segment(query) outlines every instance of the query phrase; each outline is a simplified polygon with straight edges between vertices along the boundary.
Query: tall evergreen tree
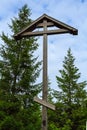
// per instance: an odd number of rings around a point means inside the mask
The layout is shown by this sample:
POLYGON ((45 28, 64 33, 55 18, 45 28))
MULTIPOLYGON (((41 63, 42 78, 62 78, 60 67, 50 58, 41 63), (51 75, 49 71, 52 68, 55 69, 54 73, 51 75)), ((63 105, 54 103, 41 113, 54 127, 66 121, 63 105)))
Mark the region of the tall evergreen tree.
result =
MULTIPOLYGON (((40 92, 40 85, 38 84, 36 84, 36 79, 38 78, 40 71, 40 66, 41 62, 37 61, 37 58, 39 57, 34 57, 34 53, 37 49, 38 48, 37 39, 33 38, 34 37, 28 38, 23 38, 22 40, 16 41, 15 40, 12 36, 4 35, 6 34, 2 33, 1 38, 2 39, 4 43, 0 48, 0 55, 2 60, 0 62, 0 109, 3 120, 1 119, 3 122, 3 123, 1 123, 1 127, 5 121, 7 121, 7 119, 11 120, 12 116, 10 119, 9 117, 5 119, 4 116, 5 114, 9 116, 9 115, 14 116, 19 112, 25 109, 25 112, 27 108, 30 111, 32 111, 32 107, 34 109, 35 106, 32 98, 40 92), (3 112, 4 114, 4 115, 2 114, 3 112)), ((30 18, 31 13, 29 7, 28 9, 27 5, 24 5, 19 11, 17 19, 15 16, 12 20, 12 24, 8 27, 11 29, 12 33, 12 35, 17 33, 30 24, 31 24, 32 20, 30 18)), ((36 110, 37 109, 35 107, 35 112, 36 110)), ((10 129, 9 127, 10 130, 14 130, 12 129, 10 129)), ((28 113, 30 114, 32 112, 28 113)), ((25 129, 27 130, 29 128, 25 129)), ((38 110, 38 105, 37 108, 38 110)), ((29 121, 28 124, 29 126, 29 121)), ((7 129, 8 129, 8 128, 4 128, 7 129)))
POLYGON ((62 130, 66 130, 64 129, 70 130, 74 130, 72 129, 79 130, 85 130, 86 114, 85 107, 83 107, 84 101, 86 97, 86 91, 85 89, 86 85, 86 81, 80 82, 79 83, 79 79, 81 75, 79 72, 79 70, 75 65, 75 59, 72 54, 71 51, 71 49, 69 49, 67 53, 67 57, 66 55, 65 58, 63 62, 63 69, 58 71, 60 72, 60 76, 56 76, 57 82, 59 89, 59 91, 55 91, 54 94, 57 100, 56 105, 56 113, 54 119, 56 126, 62 130))

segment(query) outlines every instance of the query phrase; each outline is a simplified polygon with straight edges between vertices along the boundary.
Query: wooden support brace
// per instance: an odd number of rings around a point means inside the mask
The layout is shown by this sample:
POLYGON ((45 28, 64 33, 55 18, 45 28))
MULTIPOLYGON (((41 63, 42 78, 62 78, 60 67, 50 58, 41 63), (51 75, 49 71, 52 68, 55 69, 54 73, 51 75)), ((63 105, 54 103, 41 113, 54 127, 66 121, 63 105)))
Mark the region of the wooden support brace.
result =
POLYGON ((50 109, 55 110, 55 106, 54 105, 47 102, 43 100, 38 98, 39 97, 34 97, 34 101, 50 109))

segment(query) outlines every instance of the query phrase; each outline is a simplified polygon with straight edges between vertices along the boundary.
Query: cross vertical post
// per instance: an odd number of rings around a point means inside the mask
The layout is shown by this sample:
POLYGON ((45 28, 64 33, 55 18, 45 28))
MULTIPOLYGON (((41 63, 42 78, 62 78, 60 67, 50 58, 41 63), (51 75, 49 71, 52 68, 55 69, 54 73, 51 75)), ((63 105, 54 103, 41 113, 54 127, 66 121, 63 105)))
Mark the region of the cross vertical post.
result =
MULTIPOLYGON (((47 95, 48 91, 47 93, 48 89, 47 91, 48 85, 47 72, 47 34, 44 34, 43 37, 43 85, 42 96, 43 100, 47 102, 47 95)), ((47 130, 47 107, 43 106, 42 107, 42 130, 47 130)), ((47 21, 45 20, 43 21, 44 25, 43 29, 45 29, 42 31, 47 31, 47 21)))

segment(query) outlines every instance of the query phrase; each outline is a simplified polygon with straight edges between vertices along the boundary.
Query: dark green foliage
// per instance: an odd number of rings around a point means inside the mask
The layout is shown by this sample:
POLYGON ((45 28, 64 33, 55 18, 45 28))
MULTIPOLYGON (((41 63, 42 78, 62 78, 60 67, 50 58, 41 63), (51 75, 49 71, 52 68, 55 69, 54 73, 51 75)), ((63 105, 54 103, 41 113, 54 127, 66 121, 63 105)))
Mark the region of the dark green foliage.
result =
POLYGON ((11 116, 6 116, 6 118, 1 122, 0 126, 0 130, 24 130, 22 126, 22 123, 18 121, 17 121, 11 116))
MULTIPOLYGON (((3 33, 2 32, 1 38, 4 43, 0 48, 0 54, 1 58, 0 63, 0 116, 1 114, 0 123, 0 130, 14 130, 21 129, 25 130, 34 129, 28 127, 34 127, 35 130, 38 129, 39 129, 40 125, 39 117, 41 117, 37 114, 40 112, 40 109, 38 105, 33 101, 33 97, 35 96, 41 91, 40 84, 36 84, 36 80, 38 77, 40 72, 40 68, 41 62, 38 61, 38 57, 36 57, 35 58, 34 53, 38 48, 37 39, 30 37, 32 38, 24 38, 20 40, 16 41, 15 40, 13 37, 14 36, 9 36, 3 33), (33 119, 33 118, 37 119, 36 123, 31 123, 33 119), (18 115, 22 115, 20 117, 18 120, 18 115), (24 113, 27 116, 23 116, 23 111, 24 113), (30 113, 28 111, 26 114, 27 108, 30 113), (33 110, 31 113, 31 109, 33 110), (22 120, 26 120, 25 122, 22 120), (33 109, 34 107, 35 109, 35 110, 33 109), (32 116, 35 115, 34 117, 32 116), (28 119, 29 117, 29 121, 28 119), (18 122, 19 120, 19 124, 18 122)), ((19 11, 18 16, 17 18, 13 18, 12 20, 12 24, 10 25, 9 26, 13 34, 11 35, 15 34, 20 31, 25 27, 29 25, 32 21, 30 18, 30 11, 27 6, 28 5, 24 5, 19 11)))
POLYGON ((41 128, 41 115, 39 109, 38 111, 39 107, 37 104, 31 107, 32 108, 25 109, 21 109, 21 110, 17 115, 17 121, 18 119, 21 123, 22 121, 23 127, 26 129, 24 130, 29 130, 33 129, 34 130, 38 130, 39 129, 40 130, 41 128))
MULTIPOLYGON (((85 124, 87 116, 86 115, 86 107, 84 107, 84 101, 86 98, 86 91, 85 89, 86 85, 86 81, 80 82, 79 83, 79 79, 81 75, 78 71, 80 70, 74 65, 75 59, 72 54, 71 51, 71 49, 69 49, 67 53, 67 57, 66 55, 65 58, 63 62, 63 69, 58 71, 60 72, 60 76, 56 76, 58 87, 60 88, 59 91, 54 91, 54 96, 56 99, 56 112, 54 117, 52 118, 55 123, 55 126, 56 124, 57 128, 60 128, 60 130, 78 130, 85 130, 85 124)), ((51 121, 51 116, 50 119, 51 121)))
POLYGON ((9 27, 10 27, 12 32, 14 33, 12 34, 15 34, 22 30, 24 28, 28 26, 29 26, 29 25, 32 21, 30 18, 31 14, 31 10, 29 9, 27 5, 25 5, 19 10, 18 17, 19 18, 14 17, 16 18, 12 19, 12 25, 9 25, 9 27))

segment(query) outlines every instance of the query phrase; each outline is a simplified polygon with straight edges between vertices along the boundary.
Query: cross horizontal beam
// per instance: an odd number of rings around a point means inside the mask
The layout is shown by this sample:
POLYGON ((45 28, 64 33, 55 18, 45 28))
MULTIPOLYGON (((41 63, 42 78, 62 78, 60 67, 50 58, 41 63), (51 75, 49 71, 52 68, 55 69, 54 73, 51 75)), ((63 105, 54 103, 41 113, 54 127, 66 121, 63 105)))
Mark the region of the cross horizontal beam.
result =
POLYGON ((43 100, 38 98, 39 97, 34 97, 34 101, 50 109, 55 110, 55 106, 54 105, 47 102, 43 100))
MULTIPOLYGON (((55 29, 57 30, 53 30, 41 31, 29 32, 25 32, 18 36, 14 35, 16 36, 14 36, 16 40, 17 38, 17 40, 23 37, 27 37, 36 36, 41 36, 45 34, 49 35, 56 34, 60 34, 69 33, 73 33, 68 30, 64 29, 55 29)), ((74 32, 74 34, 75 36, 77 32, 74 32)))

